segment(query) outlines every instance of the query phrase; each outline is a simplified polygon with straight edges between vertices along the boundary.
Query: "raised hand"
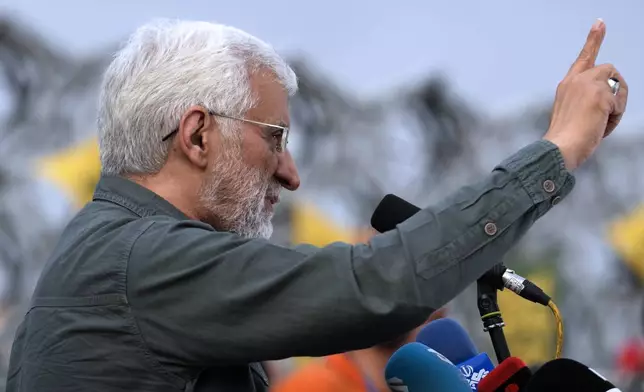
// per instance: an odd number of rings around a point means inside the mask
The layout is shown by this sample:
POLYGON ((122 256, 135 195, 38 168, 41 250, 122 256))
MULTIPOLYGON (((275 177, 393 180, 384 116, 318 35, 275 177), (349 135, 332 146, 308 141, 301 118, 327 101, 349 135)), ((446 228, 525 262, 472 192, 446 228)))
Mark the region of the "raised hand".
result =
POLYGON ((573 170, 590 157, 600 143, 603 137, 608 136, 619 123, 625 110, 628 96, 628 87, 625 81, 612 64, 605 64, 596 66, 595 62, 605 35, 606 29, 604 21, 598 20, 590 30, 585 44, 578 57, 571 67, 567 74, 558 86, 549 127, 544 139, 551 141, 559 147, 563 156, 568 170, 573 170), (614 96, 608 81, 611 77, 619 81, 620 87, 618 93, 614 96))

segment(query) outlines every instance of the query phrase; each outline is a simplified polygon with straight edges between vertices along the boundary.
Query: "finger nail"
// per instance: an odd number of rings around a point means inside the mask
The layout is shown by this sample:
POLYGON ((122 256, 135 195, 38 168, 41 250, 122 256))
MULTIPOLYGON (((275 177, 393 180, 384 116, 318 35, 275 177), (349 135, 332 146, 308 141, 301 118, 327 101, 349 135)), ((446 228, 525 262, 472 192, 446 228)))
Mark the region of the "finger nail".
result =
POLYGON ((595 22, 592 27, 594 28, 592 29, 598 29, 604 22, 602 18, 597 18, 595 22))

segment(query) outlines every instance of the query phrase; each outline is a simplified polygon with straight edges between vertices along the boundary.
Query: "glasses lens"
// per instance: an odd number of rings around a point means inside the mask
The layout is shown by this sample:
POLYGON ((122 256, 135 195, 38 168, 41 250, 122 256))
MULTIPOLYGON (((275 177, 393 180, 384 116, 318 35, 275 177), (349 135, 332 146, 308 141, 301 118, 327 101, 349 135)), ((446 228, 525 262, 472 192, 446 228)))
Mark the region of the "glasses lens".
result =
POLYGON ((281 140, 281 145, 280 147, 282 152, 286 150, 288 143, 289 132, 289 128, 285 128, 281 140))

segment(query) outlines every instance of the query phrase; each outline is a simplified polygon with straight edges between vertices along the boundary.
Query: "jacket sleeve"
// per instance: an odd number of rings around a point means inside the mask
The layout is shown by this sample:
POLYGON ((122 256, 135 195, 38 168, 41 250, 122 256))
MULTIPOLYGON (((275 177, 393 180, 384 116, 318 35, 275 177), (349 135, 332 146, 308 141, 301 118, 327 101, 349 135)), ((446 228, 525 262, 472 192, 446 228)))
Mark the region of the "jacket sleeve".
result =
POLYGON ((146 344, 165 362, 205 366, 272 360, 296 356, 319 356, 363 348, 391 339, 420 325, 434 309, 440 308, 497 263, 539 217, 570 192, 575 179, 567 172, 558 148, 547 141, 538 141, 524 148, 497 166, 491 174, 476 183, 462 188, 440 203, 422 210, 390 232, 377 235, 367 244, 353 245, 337 243, 321 248, 310 246, 282 247, 261 239, 244 239, 234 234, 214 231, 210 226, 194 221, 151 220, 131 249, 128 268, 128 300, 146 344))

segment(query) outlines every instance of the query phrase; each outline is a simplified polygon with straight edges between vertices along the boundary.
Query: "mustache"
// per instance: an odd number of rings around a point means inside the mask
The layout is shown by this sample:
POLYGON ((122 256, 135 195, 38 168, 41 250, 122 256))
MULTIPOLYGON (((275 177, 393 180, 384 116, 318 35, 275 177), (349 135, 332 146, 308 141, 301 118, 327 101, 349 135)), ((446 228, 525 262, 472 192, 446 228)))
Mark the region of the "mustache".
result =
POLYGON ((274 180, 272 180, 268 185, 267 187, 266 194, 268 197, 275 198, 279 197, 281 189, 282 188, 280 183, 274 180))

